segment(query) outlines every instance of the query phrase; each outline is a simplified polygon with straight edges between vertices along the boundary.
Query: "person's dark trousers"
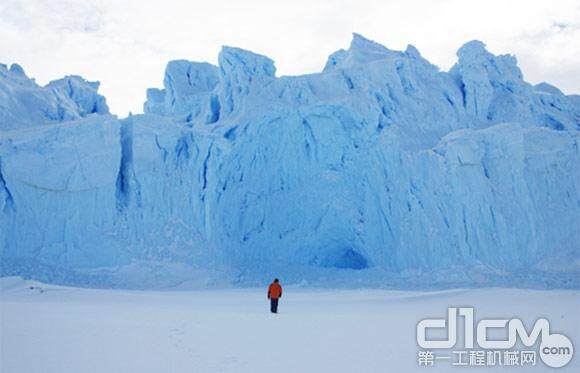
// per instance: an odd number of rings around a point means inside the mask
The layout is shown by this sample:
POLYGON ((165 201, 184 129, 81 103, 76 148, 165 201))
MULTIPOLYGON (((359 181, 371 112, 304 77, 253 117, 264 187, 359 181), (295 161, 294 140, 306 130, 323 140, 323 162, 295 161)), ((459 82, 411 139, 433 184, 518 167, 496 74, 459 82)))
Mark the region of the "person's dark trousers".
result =
POLYGON ((273 313, 277 313, 278 303, 278 299, 274 299, 272 298, 270 299, 271 305, 271 312, 273 313))

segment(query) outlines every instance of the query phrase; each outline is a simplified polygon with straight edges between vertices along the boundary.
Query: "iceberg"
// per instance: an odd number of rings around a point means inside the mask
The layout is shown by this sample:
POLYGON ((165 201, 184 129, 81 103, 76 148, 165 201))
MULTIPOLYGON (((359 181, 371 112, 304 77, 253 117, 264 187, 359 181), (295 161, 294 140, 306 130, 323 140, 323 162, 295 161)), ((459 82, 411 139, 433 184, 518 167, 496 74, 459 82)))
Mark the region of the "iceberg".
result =
POLYGON ((568 96, 547 83, 532 85, 525 81, 513 55, 493 56, 480 41, 472 41, 459 48, 457 63, 446 73, 427 61, 413 45, 396 52, 355 33, 350 47, 331 54, 322 72, 299 76, 278 76, 272 59, 238 48, 224 47, 218 56, 219 66, 181 60, 168 63, 162 89, 149 88, 143 114, 120 119, 110 114, 97 84, 72 75, 40 87, 16 65, 0 67, 0 239, 3 275, 18 275, 43 281, 105 287, 169 287, 191 282, 205 286, 239 286, 259 283, 274 274, 288 282, 353 286, 414 287, 479 286, 580 287, 580 157, 579 153, 580 111, 578 96, 568 96))
POLYGON ((99 82, 89 82, 78 76, 70 76, 51 82, 43 87, 38 86, 33 79, 28 78, 21 66, 14 64, 9 67, 0 63, 0 131, 39 126, 48 123, 55 123, 84 118, 93 114, 109 114, 109 110, 104 97, 97 93, 99 82))

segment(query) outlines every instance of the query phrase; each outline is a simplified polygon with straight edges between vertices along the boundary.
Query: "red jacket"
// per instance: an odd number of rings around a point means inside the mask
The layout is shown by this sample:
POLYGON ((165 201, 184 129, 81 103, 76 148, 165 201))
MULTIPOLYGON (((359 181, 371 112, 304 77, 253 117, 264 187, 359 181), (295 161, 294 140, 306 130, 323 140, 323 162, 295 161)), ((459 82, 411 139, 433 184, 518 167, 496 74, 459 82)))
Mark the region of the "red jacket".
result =
POLYGON ((268 293, 268 298, 271 299, 276 299, 281 298, 282 294, 282 288, 279 283, 274 283, 276 282, 269 284, 268 293))

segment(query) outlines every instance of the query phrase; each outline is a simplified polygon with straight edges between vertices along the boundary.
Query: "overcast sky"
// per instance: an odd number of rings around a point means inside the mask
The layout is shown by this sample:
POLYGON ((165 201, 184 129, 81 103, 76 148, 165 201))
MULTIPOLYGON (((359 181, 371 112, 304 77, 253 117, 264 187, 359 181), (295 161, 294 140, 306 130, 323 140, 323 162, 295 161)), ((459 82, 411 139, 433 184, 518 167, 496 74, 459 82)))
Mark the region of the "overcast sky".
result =
POLYGON ((456 61, 455 51, 465 42, 476 38, 485 42, 492 53, 515 53, 526 79, 533 83, 547 81, 559 87, 566 93, 580 93, 580 0, 399 0, 395 1, 335 0, 330 1, 304 0, 281 1, 269 0, 230 1, 214 0, 196 1, 106 0, 0 0, 0 63, 20 63, 27 73, 41 85, 65 75, 75 74, 101 82, 101 93, 105 95, 112 112, 123 116, 130 112, 141 113, 146 87, 162 87, 164 66, 170 59, 184 59, 214 63, 222 45, 236 46, 266 55, 275 60, 278 75, 293 75, 321 71, 329 54, 338 49, 348 47, 352 32, 357 32, 392 49, 404 49, 407 44, 414 44, 425 57, 445 71, 456 61))

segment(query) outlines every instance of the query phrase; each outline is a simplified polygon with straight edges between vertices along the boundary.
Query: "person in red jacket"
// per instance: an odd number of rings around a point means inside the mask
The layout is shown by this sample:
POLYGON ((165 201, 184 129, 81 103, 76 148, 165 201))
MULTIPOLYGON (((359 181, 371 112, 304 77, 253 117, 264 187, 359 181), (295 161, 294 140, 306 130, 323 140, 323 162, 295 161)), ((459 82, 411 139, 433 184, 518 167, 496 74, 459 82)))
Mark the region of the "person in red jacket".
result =
POLYGON ((277 313, 278 303, 280 297, 281 299, 282 293, 282 288, 280 284, 279 285, 279 280, 276 278, 269 286, 267 295, 270 300, 271 309, 270 307, 270 309, 272 313, 277 313))

